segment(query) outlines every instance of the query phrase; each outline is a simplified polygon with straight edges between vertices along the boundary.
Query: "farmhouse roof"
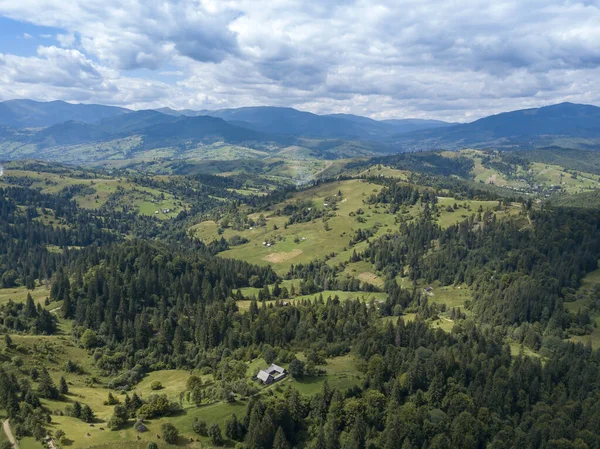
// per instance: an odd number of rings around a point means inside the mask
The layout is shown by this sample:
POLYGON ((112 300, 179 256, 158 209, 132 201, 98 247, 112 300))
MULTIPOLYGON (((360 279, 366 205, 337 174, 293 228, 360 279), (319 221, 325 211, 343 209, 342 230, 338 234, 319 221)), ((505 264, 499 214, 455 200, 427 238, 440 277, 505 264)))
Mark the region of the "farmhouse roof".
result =
POLYGON ((257 373, 257 378, 262 381, 265 382, 271 377, 270 373, 264 370, 260 370, 258 374, 257 373))
POLYGON ((267 370, 268 373, 271 373, 275 372, 280 373, 284 373, 285 371, 285 369, 275 364, 272 364, 267 370))

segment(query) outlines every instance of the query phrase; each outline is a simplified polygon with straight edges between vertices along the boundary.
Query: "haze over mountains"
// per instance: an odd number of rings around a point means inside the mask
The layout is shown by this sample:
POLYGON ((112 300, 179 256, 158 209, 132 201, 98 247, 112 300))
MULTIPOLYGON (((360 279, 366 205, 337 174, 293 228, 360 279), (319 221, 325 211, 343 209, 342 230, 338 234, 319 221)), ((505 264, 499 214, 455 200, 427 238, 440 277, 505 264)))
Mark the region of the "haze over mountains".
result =
POLYGON ((305 149, 316 157, 339 157, 443 148, 483 147, 528 149, 549 146, 592 149, 600 149, 600 107, 567 103, 539 108, 515 111, 489 116, 467 124, 454 124, 433 120, 407 119, 378 121, 365 117, 346 114, 319 115, 290 108, 272 107, 248 107, 210 111, 173 110, 169 109, 135 111, 111 106, 74 104, 59 101, 37 102, 30 100, 11 100, 0 103, 0 155, 7 159, 33 157, 52 160, 64 156, 75 160, 119 158, 123 159, 153 156, 143 152, 160 150, 160 157, 204 157, 203 150, 210 147, 211 151, 206 157, 218 158, 217 149, 236 147, 237 158, 245 158, 244 151, 248 149, 248 157, 275 155, 282 151, 305 149))

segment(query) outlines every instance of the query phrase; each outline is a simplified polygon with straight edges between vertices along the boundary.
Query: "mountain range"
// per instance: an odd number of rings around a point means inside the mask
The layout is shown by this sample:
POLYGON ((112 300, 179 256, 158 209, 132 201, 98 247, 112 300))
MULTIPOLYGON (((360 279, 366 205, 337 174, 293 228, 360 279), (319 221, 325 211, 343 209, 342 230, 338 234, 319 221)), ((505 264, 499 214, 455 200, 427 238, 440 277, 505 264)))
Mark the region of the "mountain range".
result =
POLYGON ((60 101, 38 102, 31 100, 11 100, 0 103, 0 156, 9 159, 28 157, 82 161, 115 158, 149 157, 149 151, 159 151, 160 157, 219 158, 219 148, 235 149, 236 157, 245 157, 244 152, 255 157, 289 153, 289 149, 305 150, 313 156, 330 158, 442 148, 491 147, 502 149, 526 149, 556 146, 573 148, 600 149, 600 107, 568 103, 503 113, 483 118, 470 123, 460 124, 418 119, 378 120, 350 114, 319 115, 291 108, 273 107, 247 107, 231 109, 192 111, 166 108, 137 111, 117 107, 89 104, 72 104, 60 101))

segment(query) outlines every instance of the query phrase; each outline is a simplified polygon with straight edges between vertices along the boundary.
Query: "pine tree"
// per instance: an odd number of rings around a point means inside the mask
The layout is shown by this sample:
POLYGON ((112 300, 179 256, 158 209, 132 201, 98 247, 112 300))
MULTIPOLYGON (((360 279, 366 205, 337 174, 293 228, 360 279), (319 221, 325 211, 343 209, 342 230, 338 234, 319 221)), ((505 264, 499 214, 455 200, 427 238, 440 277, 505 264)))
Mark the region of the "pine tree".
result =
POLYGON ((118 404, 115 405, 113 415, 109 421, 108 426, 111 430, 116 430, 125 425, 129 417, 129 413, 127 409, 124 405, 118 404))
POLYGON ((223 444, 223 440, 221 432, 221 430, 218 424, 214 423, 209 427, 208 432, 208 437, 210 438, 211 444, 212 444, 216 446, 220 446, 223 444))
POLYGON ((80 419, 82 414, 82 408, 81 404, 77 401, 75 401, 72 408, 71 412, 71 416, 75 418, 80 419))
POLYGON ((66 395, 69 391, 67 383, 64 377, 62 376, 61 375, 59 386, 59 390, 60 394, 66 395))
POLYGON ((88 405, 84 405, 81 410, 81 412, 80 419, 85 422, 89 423, 93 422, 95 417, 93 412, 89 406, 88 405))
POLYGON ((289 444, 286 438, 285 433, 281 427, 279 427, 275 435, 274 441, 273 444, 273 449, 289 449, 289 444))
POLYGON ((241 430, 241 426, 235 414, 233 414, 226 420, 225 427, 225 434, 227 438, 237 441, 241 440, 243 437, 241 430))
POLYGON ((37 316, 35 303, 34 302, 32 297, 30 293, 28 293, 27 296, 24 311, 24 316, 29 319, 33 318, 37 316))
POLYGON ((39 395, 44 398, 51 399, 58 399, 59 395, 59 392, 49 374, 47 370, 43 368, 40 375, 38 386, 37 390, 39 395))

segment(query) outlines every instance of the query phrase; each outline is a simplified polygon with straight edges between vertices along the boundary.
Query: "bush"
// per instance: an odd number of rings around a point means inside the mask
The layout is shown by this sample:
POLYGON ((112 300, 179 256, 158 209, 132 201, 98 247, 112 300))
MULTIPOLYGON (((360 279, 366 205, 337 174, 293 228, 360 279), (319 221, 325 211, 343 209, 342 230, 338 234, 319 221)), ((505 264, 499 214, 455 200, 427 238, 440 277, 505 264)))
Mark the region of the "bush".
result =
POLYGON ((250 241, 246 238, 238 235, 235 235, 231 237, 228 242, 230 246, 237 246, 242 245, 249 242, 250 241))
POLYGON ((164 441, 170 444, 175 444, 179 437, 179 432, 177 428, 173 424, 169 423, 164 423, 161 427, 161 431, 164 441))
POLYGON ((158 449, 158 446, 156 442, 152 441, 153 442, 149 442, 147 446, 147 449, 158 449))
POLYGON ((94 331, 90 329, 86 329, 84 333, 82 335, 80 339, 80 342, 84 348, 89 349, 95 347, 98 343, 97 337, 95 332, 94 331))
POLYGON ((155 391, 157 390, 161 390, 163 387, 162 383, 158 381, 155 381, 151 383, 151 390, 155 391))
POLYGON ((208 431, 206 422, 199 419, 195 417, 192 423, 192 430, 199 435, 204 436, 208 436, 208 431))
POLYGON ((62 443, 65 438, 65 432, 61 429, 60 429, 56 431, 55 435, 55 439, 60 442, 62 443))
POLYGON ((138 416, 142 416, 149 419, 169 415, 181 409, 180 405, 175 402, 169 401, 166 395, 153 395, 148 398, 147 402, 139 407, 138 416))

